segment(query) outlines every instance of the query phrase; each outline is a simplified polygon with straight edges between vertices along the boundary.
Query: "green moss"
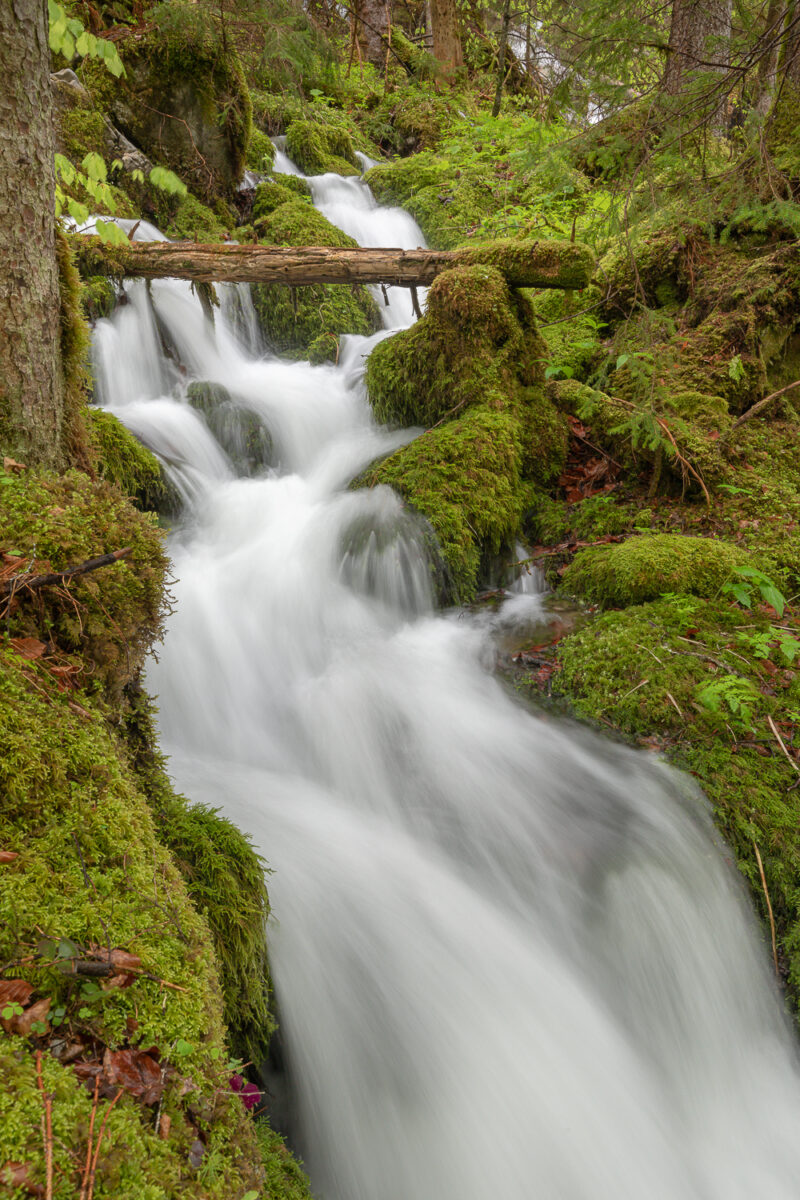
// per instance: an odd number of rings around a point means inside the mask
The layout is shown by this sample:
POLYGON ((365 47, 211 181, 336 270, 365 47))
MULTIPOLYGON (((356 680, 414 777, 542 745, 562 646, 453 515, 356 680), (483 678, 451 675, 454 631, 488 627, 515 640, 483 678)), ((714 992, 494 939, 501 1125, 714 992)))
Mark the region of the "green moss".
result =
POLYGON ((299 176, 275 172, 273 176, 274 181, 297 196, 299 196, 307 199, 311 199, 311 189, 307 180, 299 176))
POLYGON ((499 272, 488 266, 458 267, 438 275, 429 291, 425 316, 411 328, 379 343, 368 358, 366 379, 370 399, 379 420, 405 425, 431 425, 454 409, 484 397, 490 388, 511 395, 516 385, 533 386, 543 378, 544 348, 537 335, 530 305, 519 293, 511 291, 499 272))
POLYGON ((230 223, 224 220, 189 192, 177 202, 174 213, 165 224, 164 232, 173 240, 184 240, 206 242, 220 242, 225 240, 230 228, 230 223))
POLYGON ((82 281, 81 288, 81 303, 84 314, 91 321, 110 316, 115 306, 117 297, 114 286, 110 279, 102 276, 93 276, 82 281))
POLYGON ((447 568, 446 597, 454 603, 466 602, 475 595, 483 549, 496 553, 512 543, 519 529, 524 503, 520 480, 522 449, 519 423, 512 412, 476 403, 463 416, 431 430, 385 460, 366 478, 369 485, 390 484, 432 524, 447 568))
POLYGON ((297 198, 294 192, 275 179, 269 179, 259 183, 255 190, 255 195, 252 216, 253 224, 272 214, 276 208, 283 204, 290 204, 295 203, 297 198))
POLYGON ((604 605, 626 606, 654 599, 664 593, 684 593, 708 597, 718 595, 724 583, 730 579, 737 567, 755 565, 747 552, 727 542, 672 534, 649 534, 631 538, 620 544, 581 550, 563 575, 563 586, 568 590, 604 605))
POLYGON ((25 559, 34 575, 62 569, 129 546, 131 554, 114 565, 76 579, 67 589, 47 588, 18 600, 11 628, 16 633, 52 639, 65 654, 80 653, 91 665, 94 682, 117 690, 138 672, 144 653, 161 629, 164 578, 167 566, 161 535, 154 522, 135 512, 117 488, 105 482, 96 482, 73 470, 65 475, 0 473, 0 519, 5 547, 25 559))
POLYGON ((258 129, 254 128, 251 132, 246 159, 246 165, 253 170, 261 172, 268 172, 272 169, 275 153, 275 146, 269 137, 258 129))
POLYGON ((256 1134, 266 1167, 266 1196, 290 1200, 311 1200, 308 1181, 301 1167, 289 1151, 280 1135, 274 1132, 266 1121, 258 1120, 255 1125, 256 1134))
POLYGON ((306 175, 316 175, 332 172, 344 175, 359 175, 360 170, 350 134, 344 129, 306 120, 295 120, 287 127, 286 146, 288 155, 306 175))
MULTIPOLYGON (((366 335, 380 328, 380 315, 376 304, 365 288, 340 285, 313 285, 295 289, 282 285, 255 285, 252 291, 254 303, 261 327, 268 342, 276 352, 313 355, 314 361, 335 360, 338 356, 338 340, 341 335, 351 333, 366 335)), ((261 244, 278 245, 356 246, 356 242, 330 223, 315 208, 294 196, 290 201, 281 203, 257 222, 261 244)), ((274 197, 274 187, 266 187, 265 197, 274 197)))
POLYGON ((284 134, 292 121, 304 119, 305 111, 304 101, 297 94, 288 94, 272 93, 254 88, 251 92, 252 114, 253 125, 270 136, 284 134))
POLYGON ((429 289, 426 313, 413 327, 379 343, 368 358, 366 379, 370 400, 379 419, 402 425, 431 425, 429 432, 382 463, 366 480, 370 483, 390 483, 429 521, 437 537, 450 574, 447 596, 463 602, 475 594, 483 555, 496 553, 517 535, 532 483, 544 486, 560 473, 566 459, 567 421, 544 395, 541 385, 544 355, 528 300, 508 286, 500 273, 489 266, 463 266, 441 273, 429 289))
POLYGON ((767 715, 780 723, 797 705, 800 689, 797 676, 782 659, 768 617, 715 601, 682 595, 604 615, 561 642, 558 689, 567 694, 579 715, 613 726, 634 739, 656 740, 677 764, 693 772, 714 806, 716 821, 734 851, 740 869, 747 878, 755 905, 766 919, 763 890, 752 842, 760 847, 778 932, 779 951, 795 1001, 800 991, 800 798, 791 785, 797 780, 768 727, 767 715), (732 709, 722 698, 718 711, 702 700, 709 687, 724 696, 724 686, 732 680, 747 702, 748 713, 732 709), (763 637, 774 667, 768 676, 764 670, 765 660, 754 657, 753 644, 763 637))
POLYGON ((593 296, 584 291, 579 297, 573 293, 553 289, 529 294, 540 325, 540 333, 546 344, 551 365, 562 370, 570 379, 585 380, 588 376, 591 364, 600 349, 600 332, 596 318, 583 310, 592 305, 593 296))
POLYGON ((85 418, 88 371, 89 329, 81 307, 81 283, 70 244, 59 230, 55 245, 59 275, 59 343, 64 402, 61 432, 62 448, 62 460, 85 470, 91 470, 92 465, 85 418))
POLYGON ((140 509, 146 511, 174 511, 178 506, 178 500, 156 457, 139 442, 114 415, 95 407, 87 409, 90 437, 95 454, 97 467, 102 478, 117 486, 123 495, 133 500, 140 509))

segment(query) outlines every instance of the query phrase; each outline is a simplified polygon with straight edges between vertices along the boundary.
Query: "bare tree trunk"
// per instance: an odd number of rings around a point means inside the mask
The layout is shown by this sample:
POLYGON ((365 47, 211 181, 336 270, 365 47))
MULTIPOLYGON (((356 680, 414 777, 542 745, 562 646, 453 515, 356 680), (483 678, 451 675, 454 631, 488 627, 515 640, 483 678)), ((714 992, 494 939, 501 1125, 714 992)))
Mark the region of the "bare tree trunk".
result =
POLYGON ((55 244, 54 191, 54 135, 47 7, 45 0, 1 0, 0 11, 0 253, 0 441, 3 451, 31 462, 55 466, 60 462, 63 412, 63 383, 60 364, 59 289, 55 244))
POLYGON ((728 65, 732 6, 731 0, 673 0, 670 33, 665 71, 662 81, 662 90, 669 95, 676 95, 683 91, 693 74, 714 70, 724 71, 728 65))
POLYGON ((463 54, 459 32, 458 17, 455 0, 431 0, 430 4, 433 36, 433 54, 444 70, 445 74, 451 75, 457 68, 463 65, 463 54))
POLYGON ((384 0, 359 0, 356 9, 356 32, 363 61, 367 61, 382 71, 386 58, 389 33, 388 21, 389 11, 384 0))
POLYGON ((763 37, 766 44, 763 55, 758 62, 754 108, 759 115, 766 116, 771 106, 777 85, 778 67, 781 44, 781 34, 786 21, 786 5, 784 0, 770 0, 767 12, 763 37))
POLYGON ((498 59, 496 88, 491 117, 496 118, 500 112, 502 97, 503 85, 507 69, 506 60, 511 13, 511 7, 510 0, 504 0, 502 23, 498 51, 498 59))

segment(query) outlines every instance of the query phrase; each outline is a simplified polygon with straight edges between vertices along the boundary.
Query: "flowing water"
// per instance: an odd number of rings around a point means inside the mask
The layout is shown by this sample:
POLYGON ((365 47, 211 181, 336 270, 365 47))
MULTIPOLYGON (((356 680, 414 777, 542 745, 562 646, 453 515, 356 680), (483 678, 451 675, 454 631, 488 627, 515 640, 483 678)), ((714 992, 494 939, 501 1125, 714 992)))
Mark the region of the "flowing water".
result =
MULTIPOLYGON (((184 519, 171 537, 177 607, 150 684, 160 697, 162 737, 177 784, 192 798, 218 805, 252 835, 272 865, 272 957, 291 1087, 292 1130, 322 1200, 794 1200, 800 1195, 800 1082, 793 1044, 742 889, 713 834, 705 804, 690 784, 656 761, 523 711, 490 674, 495 637, 506 622, 545 618, 536 579, 522 580, 498 617, 434 612, 423 531, 389 489, 349 491, 347 485, 370 461, 414 436, 374 425, 362 387, 363 358, 378 337, 345 339, 338 367, 290 363, 259 354, 248 293, 228 288, 213 332, 186 283, 127 284, 127 303, 97 328, 94 347, 98 398, 159 454, 184 501, 184 519), (185 394, 192 379, 224 384, 229 418, 244 417, 264 431, 270 466, 245 479, 185 394)), ((310 181, 318 207, 364 244, 423 245, 408 215, 378 207, 361 181, 325 176, 310 181)), ((391 296, 386 325, 410 322, 409 298, 391 296)))

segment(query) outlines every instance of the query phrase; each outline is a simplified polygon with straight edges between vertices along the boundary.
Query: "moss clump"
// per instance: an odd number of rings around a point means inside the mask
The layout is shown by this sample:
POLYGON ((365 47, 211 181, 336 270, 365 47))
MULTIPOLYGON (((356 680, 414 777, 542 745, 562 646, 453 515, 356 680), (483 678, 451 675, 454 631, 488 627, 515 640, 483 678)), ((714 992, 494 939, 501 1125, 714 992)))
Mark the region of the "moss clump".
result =
POLYGON ((288 155, 306 175, 317 175, 331 172, 343 175, 359 175, 360 170, 351 138, 346 130, 336 127, 305 120, 294 120, 287 130, 286 145, 288 155))
MULTIPOLYGON (((252 294, 260 324, 269 345, 278 352, 314 356, 314 361, 336 360, 338 353, 338 338, 348 333, 369 334, 380 328, 380 312, 366 288, 341 285, 313 285, 293 290, 285 285, 254 285, 252 294)), ((293 197, 257 220, 260 243, 268 245, 306 245, 354 247, 357 243, 325 219, 318 211, 298 197, 293 197)), ((274 196, 274 189, 267 187, 265 197, 274 196)))
POLYGON ((164 232, 173 240, 184 240, 212 242, 222 242, 231 228, 231 223, 189 193, 178 201, 174 212, 165 224, 164 232))
POLYGON ((581 550, 563 575, 563 584, 566 589, 605 606, 626 606, 654 599, 665 593, 684 593, 707 597, 718 595, 722 587, 733 575, 736 568, 755 565, 749 553, 727 542, 710 539, 669 534, 649 534, 628 539, 620 544, 581 550))
MULTIPOLYGON (((767 921, 764 897, 753 842, 760 848, 778 932, 779 956, 795 1000, 800 992, 800 797, 792 785, 797 778, 769 730, 767 715, 780 724, 799 703, 800 682, 779 649, 779 633, 764 614, 690 596, 677 596, 603 615, 560 643, 558 689, 570 698, 578 715, 615 727, 634 739, 655 740, 677 764, 694 773, 714 806, 716 821, 735 853, 739 868, 748 880, 755 905, 767 921), (752 652, 761 642, 763 658, 752 652)), ((788 618, 795 635, 800 633, 793 618, 788 618)))
POLYGON ((537 335, 531 307, 519 293, 511 291, 500 273, 489 266, 457 267, 438 276, 429 290, 426 313, 414 326, 378 344, 368 359, 366 379, 370 400, 379 420, 405 425, 421 424, 429 426, 449 412, 484 396, 491 389, 510 394, 516 385, 531 386, 542 382, 545 350, 537 335))
POLYGON ((110 316, 116 304, 117 295, 112 281, 106 277, 100 276, 92 276, 87 279, 83 280, 81 286, 81 305, 85 316, 93 322, 101 318, 106 318, 110 316))
POLYGON ((467 266, 441 273, 429 290, 426 314, 411 328, 377 344, 367 363, 367 386, 378 419, 403 425, 422 424, 435 427, 373 470, 366 482, 391 484, 431 523, 449 571, 446 598, 467 601, 475 594, 483 556, 499 552, 516 537, 532 481, 542 485, 552 481, 564 464, 567 442, 566 422, 542 392, 543 354, 528 300, 509 288, 499 271, 487 266, 467 266))
POLYGON ((79 653, 92 667, 92 679, 116 692, 138 672, 145 652, 160 632, 167 561, 159 528, 132 508, 118 488, 75 471, 62 475, 0 472, 0 522, 5 550, 16 555, 33 575, 59 570, 129 546, 131 555, 111 566, 75 579, 67 589, 46 588, 15 600, 11 629, 14 633, 50 639, 66 654, 79 653))
MULTIPOLYGON (((63 688, 59 659, 27 660, 10 645, 0 649, 0 779, 4 800, 0 817, 0 840, 20 855, 0 877, 0 952, 4 961, 28 960, 13 972, 32 983, 36 997, 51 1002, 40 1045, 55 1050, 73 1042, 85 1044, 88 1058, 104 1049, 155 1049, 162 1065, 178 1068, 167 1084, 161 1112, 170 1118, 170 1139, 157 1136, 152 1108, 125 1093, 109 1115, 94 1195, 166 1198, 178 1194, 223 1198, 233 1190, 262 1186, 263 1174, 251 1124, 238 1098, 229 1092, 218 980, 207 924, 191 904, 185 885, 157 834, 151 814, 122 748, 90 695, 63 688), (100 988, 58 968, 64 963, 48 951, 51 944, 74 956, 93 946, 122 948, 141 959, 141 970, 126 987, 100 988), (200 1134, 218 1169, 213 1173, 192 1167, 188 1151, 200 1134), (48 1021, 58 1018, 61 1037, 50 1044, 48 1021), (33 956, 21 946, 40 948, 33 956), (192 1079, 187 1093, 182 1079, 192 1079)), ((4 1085, 0 1102, 0 1160, 29 1163, 34 1185, 45 1178, 39 1114, 41 1109, 32 1044, 27 1039, 6 1037, 1 1051, 4 1085)), ((53 1097, 55 1198, 74 1197, 86 1151, 92 1095, 71 1069, 46 1052, 42 1062, 46 1089, 53 1097)))
POLYGON ((483 185, 468 171, 462 171, 457 178, 452 162, 424 150, 413 157, 386 164, 381 163, 367 171, 364 178, 381 204, 398 204, 408 211, 419 224, 428 243, 437 249, 452 249, 462 244, 498 203, 490 185, 483 185))
POLYGON ((303 120, 305 113, 305 105, 299 96, 290 94, 274 93, 256 89, 251 89, 252 123, 260 130, 271 136, 284 134, 291 123, 296 120, 303 120))
POLYGON ((140 443, 113 414, 91 406, 87 411, 90 437, 94 451, 98 470, 102 478, 115 485, 143 511, 171 512, 176 509, 178 502, 173 489, 165 477, 163 469, 155 456, 140 443))
POLYGON ((477 587, 483 549, 495 553, 512 543, 520 525, 524 504, 520 480, 522 449, 519 423, 513 412, 476 403, 464 416, 433 429, 385 460, 364 479, 370 485, 389 484, 429 521, 437 537, 447 570, 444 598, 458 604, 473 599, 477 587))
POLYGON ((268 172, 272 170, 275 154, 275 146, 269 137, 257 128, 252 129, 246 157, 246 164, 250 169, 261 172, 268 172))
POLYGON ((59 276, 59 343, 64 402, 61 430, 62 453, 60 460, 84 470, 91 470, 92 465, 85 418, 85 401, 88 372, 89 331, 81 306, 81 282, 70 244, 63 234, 58 232, 55 245, 59 276))
POLYGON ((256 187, 253 207, 252 218, 254 224, 264 218, 269 216, 282 204, 291 204, 297 201, 297 195, 282 182, 273 178, 261 182, 256 187))

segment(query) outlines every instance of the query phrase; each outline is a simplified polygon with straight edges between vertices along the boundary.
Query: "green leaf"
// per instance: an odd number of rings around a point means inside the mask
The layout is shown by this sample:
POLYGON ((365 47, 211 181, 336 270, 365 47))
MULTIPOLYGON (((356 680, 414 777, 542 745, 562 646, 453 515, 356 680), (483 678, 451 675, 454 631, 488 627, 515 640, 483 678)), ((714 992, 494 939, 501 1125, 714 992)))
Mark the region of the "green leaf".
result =
POLYGON ((172 195, 185 196, 188 190, 186 186, 183 182, 174 172, 162 167, 156 166, 151 171, 149 177, 151 183, 160 189, 172 195))
POLYGON ((622 354, 617 357, 616 363, 615 370, 620 370, 628 361, 630 356, 627 354, 622 354))
POLYGON ((185 1057, 193 1053, 194 1046, 183 1039, 178 1039, 174 1047, 175 1054, 181 1057, 185 1057))
POLYGON ((95 152, 89 152, 85 156, 81 164, 82 168, 90 179, 96 181, 105 182, 107 178, 107 170, 105 162, 102 156, 95 152))
POLYGON ((104 244, 126 246, 129 244, 129 239, 123 230, 113 222, 98 220, 96 223, 96 231, 99 238, 104 244))
POLYGON ((785 605, 785 599, 781 592, 772 584, 762 584, 760 588, 761 595, 763 600, 774 608, 779 618, 783 616, 785 605))

